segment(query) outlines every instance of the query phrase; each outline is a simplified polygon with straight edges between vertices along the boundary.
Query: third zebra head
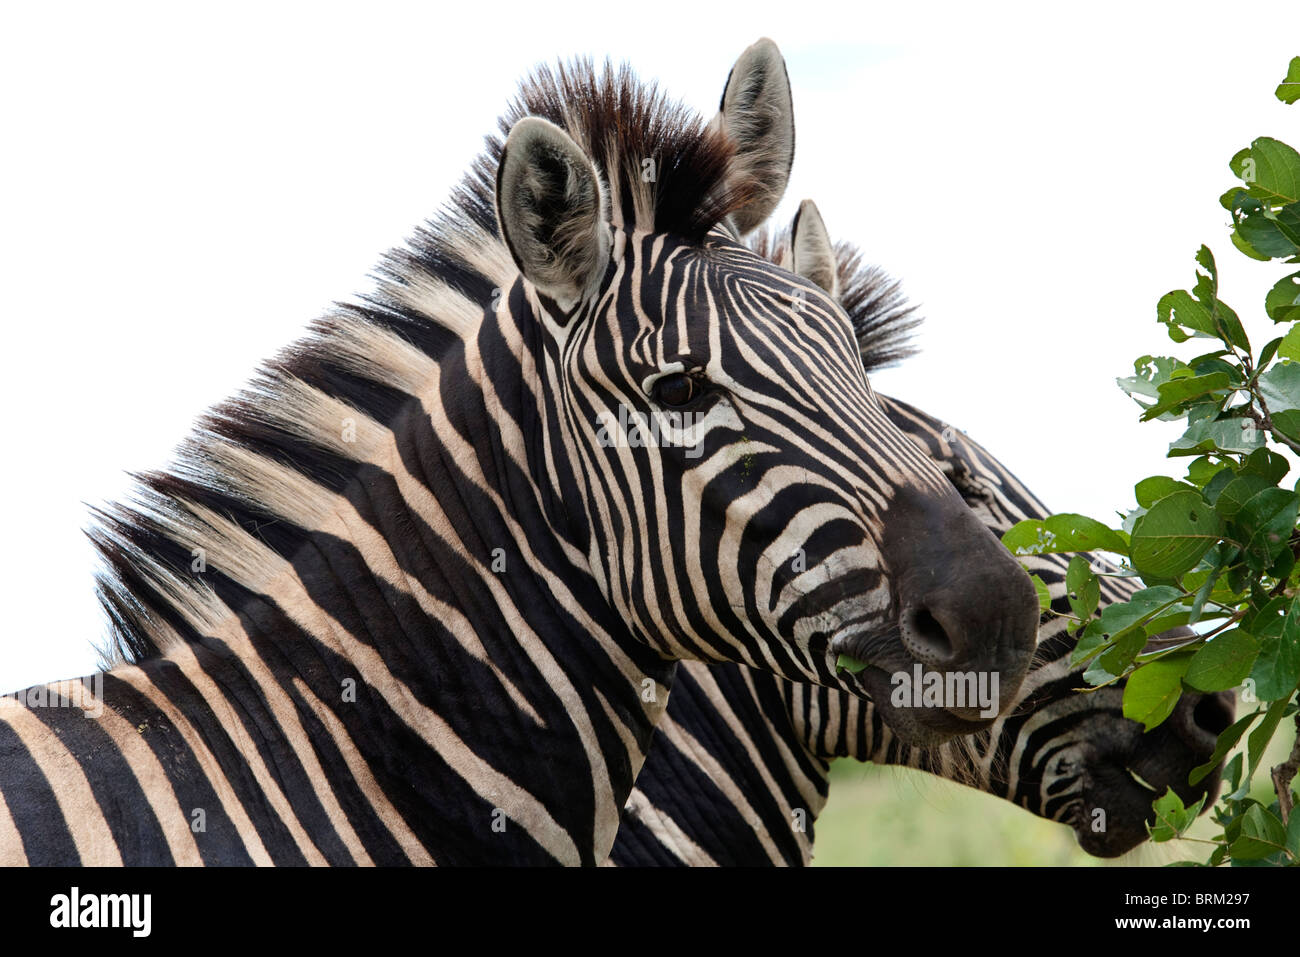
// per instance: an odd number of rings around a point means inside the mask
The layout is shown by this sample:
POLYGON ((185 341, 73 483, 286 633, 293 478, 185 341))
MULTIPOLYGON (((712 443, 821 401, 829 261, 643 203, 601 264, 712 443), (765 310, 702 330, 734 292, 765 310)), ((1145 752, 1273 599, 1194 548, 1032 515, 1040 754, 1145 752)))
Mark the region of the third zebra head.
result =
POLYGON ((985 726, 1013 698, 1033 654, 1038 622, 1037 598, 1025 572, 972 514, 936 467, 887 418, 867 381, 846 313, 816 284, 765 260, 737 241, 740 234, 767 218, 784 190, 793 154, 794 133, 785 65, 771 41, 760 41, 742 55, 728 80, 718 118, 708 126, 623 73, 570 70, 540 74, 525 91, 501 151, 496 183, 497 217, 520 276, 499 307, 532 356, 548 471, 565 527, 613 608, 640 639, 670 657, 728 660, 872 696, 900 733, 920 743, 985 726), (910 682, 919 672, 961 697, 925 697, 926 707, 894 709, 889 702, 900 675, 910 682), (836 668, 841 654, 868 665, 855 676, 836 668))

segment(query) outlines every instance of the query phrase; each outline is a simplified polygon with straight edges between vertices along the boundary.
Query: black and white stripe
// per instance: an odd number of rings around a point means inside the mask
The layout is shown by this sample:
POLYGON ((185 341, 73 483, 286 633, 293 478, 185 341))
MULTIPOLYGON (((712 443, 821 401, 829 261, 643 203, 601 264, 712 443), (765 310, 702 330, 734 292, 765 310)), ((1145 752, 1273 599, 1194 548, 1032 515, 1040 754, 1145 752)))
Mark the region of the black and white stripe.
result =
MULTIPOLYGON (((1122 686, 1081 695, 1082 670, 1068 665, 1074 642, 1066 632, 1067 619, 1048 613, 1041 623, 1039 649, 1012 711, 986 731, 932 748, 916 748, 897 738, 872 703, 829 688, 792 682, 729 664, 682 664, 667 712, 628 805, 610 862, 625 866, 659 864, 805 864, 812 858, 814 821, 827 800, 829 760, 840 758, 916 767, 1002 797, 1038 815, 1072 825, 1080 844, 1091 853, 1113 857, 1143 841, 1153 793, 1171 785, 1189 804, 1218 783, 1213 773, 1197 788, 1187 785, 1188 772, 1211 756, 1217 735, 1232 719, 1232 695, 1186 695, 1169 721, 1148 734, 1122 715, 1122 686)), ((937 463, 980 521, 998 535, 1021 519, 1046 517, 1051 512, 994 457, 959 431, 902 402, 881 397, 890 419, 937 463)), ((832 257, 838 264, 834 282, 860 334, 864 363, 869 370, 909 354, 904 334, 916 321, 891 279, 863 262, 854 247, 840 243, 832 257)), ((1069 556, 1045 555, 1022 559, 1049 587, 1054 612, 1070 614, 1064 581, 1069 556)), ((1131 578, 1104 577, 1100 606, 1129 597, 1138 587, 1131 578)), ((766 255, 789 264, 794 241, 763 236, 755 245, 766 255)), ((794 231, 811 219, 821 227, 815 207, 806 202, 794 231)))
MULTIPOLYGON (((1026 576, 994 550, 935 465, 892 425, 865 381, 847 316, 818 287, 762 259, 732 238, 737 228, 766 218, 783 188, 794 144, 787 79, 774 45, 754 45, 733 69, 720 118, 708 127, 628 74, 583 65, 535 74, 447 210, 383 263, 379 290, 324 317, 235 398, 206 415, 167 471, 141 475, 132 500, 103 510, 91 534, 107 565, 99 587, 122 661, 73 685, 29 690, 0 710, 0 861, 33 863, 595 863, 606 857, 681 656, 729 660, 864 695, 871 683, 836 676, 834 658, 860 634, 883 635, 871 653, 905 663, 920 655, 1003 669, 1013 691, 1026 669, 1036 618, 1026 576), (935 597, 912 584, 916 570, 959 554, 910 549, 917 532, 952 524, 956 540, 990 555, 982 573, 935 597), (658 413, 669 395, 700 415, 677 444, 601 443, 601 414, 658 413), (912 636, 908 616, 924 605, 948 615, 950 636, 912 636), (974 595, 991 588, 1004 598, 990 617, 974 595)), ((934 739, 978 724, 955 713, 919 730, 934 739)))

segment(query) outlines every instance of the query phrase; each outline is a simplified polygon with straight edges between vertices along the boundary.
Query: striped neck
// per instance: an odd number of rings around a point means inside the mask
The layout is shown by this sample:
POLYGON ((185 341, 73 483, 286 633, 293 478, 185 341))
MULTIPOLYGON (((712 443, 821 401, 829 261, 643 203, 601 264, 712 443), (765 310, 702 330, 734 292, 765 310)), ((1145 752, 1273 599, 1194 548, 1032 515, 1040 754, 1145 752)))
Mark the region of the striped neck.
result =
MULTIPOLYGON (((666 698, 674 666, 635 641, 601 597, 560 503, 567 468, 545 437, 545 418, 538 410, 527 322, 509 328, 488 314, 476 336, 434 357, 411 348, 401 358, 407 379, 393 385, 407 395, 383 423, 355 409, 345 416, 323 391, 308 390, 293 420, 317 435, 339 433, 335 452, 350 461, 353 477, 331 489, 298 478, 266 457, 244 456, 244 477, 300 539, 292 550, 260 548, 251 531, 207 513, 207 574, 227 613, 203 617, 199 642, 169 642, 162 657, 113 671, 105 699, 167 698, 193 734, 191 749, 201 764, 210 740, 227 741, 233 754, 245 738, 268 751, 281 738, 293 749, 251 771, 264 795, 284 794, 282 812, 293 821, 295 808, 330 804, 316 793, 319 780, 372 779, 375 794, 394 806, 417 842, 437 864, 496 860, 594 863, 606 854, 666 698), (317 772, 322 761, 337 763, 325 779, 317 772)), ((304 820, 297 846, 305 861, 322 852, 317 829, 304 820)))

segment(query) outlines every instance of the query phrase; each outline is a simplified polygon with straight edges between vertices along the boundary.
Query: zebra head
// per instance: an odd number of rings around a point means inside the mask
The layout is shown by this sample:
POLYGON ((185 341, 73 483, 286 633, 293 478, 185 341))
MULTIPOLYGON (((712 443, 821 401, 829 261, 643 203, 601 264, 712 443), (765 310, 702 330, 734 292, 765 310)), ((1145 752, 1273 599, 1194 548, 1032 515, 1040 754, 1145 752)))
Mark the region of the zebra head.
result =
MULTIPOLYGON (((1171 787, 1189 807, 1204 796, 1206 808, 1217 798, 1222 763, 1194 784, 1188 783, 1192 770, 1211 761, 1218 737, 1234 720, 1234 694, 1185 692, 1169 719, 1150 731, 1122 714, 1123 681, 1085 694, 1084 667, 1069 664, 1077 642, 1066 629, 1072 612, 1064 591, 1069 556, 1049 554, 1024 559, 1048 586, 1053 608, 1043 619, 1037 651, 1013 711, 980 733, 923 750, 865 734, 848 746, 819 723, 824 714, 838 715, 850 709, 826 706, 791 715, 809 742, 832 742, 823 758, 849 753, 865 761, 915 765, 1002 797, 1037 815, 1071 825, 1081 848, 1095 856, 1115 857, 1147 840, 1146 824, 1155 822, 1151 801, 1171 787)), ((918 323, 893 282, 877 268, 863 265, 859 251, 849 243, 832 244, 815 204, 806 200, 786 235, 761 234, 753 244, 758 253, 801 273, 837 298, 850 316, 868 371, 910 355, 904 334, 918 323)), ((962 434, 913 407, 883 396, 886 413, 943 470, 981 524, 1000 534, 1022 519, 1044 517, 1051 513, 994 457, 962 434)), ((1138 587, 1132 578, 1102 578, 1101 607, 1130 598, 1138 587)), ((1192 637, 1191 630, 1180 626, 1153 638, 1147 652, 1172 647, 1192 637)))
MULTIPOLYGON (((1155 823, 1151 802, 1171 787, 1188 807, 1204 797, 1205 808, 1213 804, 1218 794, 1221 764, 1190 785, 1189 772, 1211 760, 1218 737, 1234 720, 1234 696, 1230 691, 1211 694, 1185 693, 1168 719, 1150 731, 1122 714, 1123 684, 1083 693, 1081 668, 1031 690, 1002 728, 996 729, 997 757, 990 765, 989 789, 1040 816, 1070 825, 1082 849, 1097 856, 1114 858, 1148 839, 1146 825, 1155 823)), ((1060 657, 1045 673, 1060 675, 1075 643, 1054 635, 1040 650, 1041 655, 1060 657)), ((1185 641, 1193 632, 1181 627, 1154 638, 1148 650, 1185 641)))
POLYGON ((890 423, 866 379, 852 327, 843 309, 818 285, 756 255, 738 237, 768 216, 785 188, 795 140, 784 60, 770 41, 760 41, 744 53, 728 77, 719 116, 707 126, 621 72, 543 71, 526 85, 499 150, 495 201, 500 230, 520 275, 498 309, 531 347, 549 476, 568 528, 608 601, 637 636, 666 656, 733 661, 875 697, 900 733, 918 740, 968 732, 986 724, 1013 699, 1034 649, 1039 611, 1029 578, 1001 544, 975 520, 937 468, 890 423), (932 674, 991 677, 993 704, 946 700, 929 709, 893 709, 891 674, 911 676, 923 668, 932 674), (842 653, 870 665, 855 676, 836 669, 842 653))

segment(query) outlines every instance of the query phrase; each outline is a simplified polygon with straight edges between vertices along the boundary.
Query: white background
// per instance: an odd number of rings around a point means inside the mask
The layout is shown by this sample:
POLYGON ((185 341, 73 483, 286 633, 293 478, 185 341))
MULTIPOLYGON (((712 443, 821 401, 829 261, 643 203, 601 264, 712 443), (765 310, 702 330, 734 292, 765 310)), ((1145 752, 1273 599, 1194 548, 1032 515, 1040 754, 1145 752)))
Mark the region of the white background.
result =
POLYGON ((1135 408, 1112 383, 1139 353, 1178 351, 1154 320, 1159 295, 1192 284, 1195 248, 1206 241, 1220 259, 1223 298, 1240 311, 1257 348, 1273 334, 1258 304, 1283 267, 1250 263, 1231 249, 1217 195, 1232 183, 1226 160, 1259 134, 1300 144, 1300 108, 1280 105, 1271 94, 1300 45, 1300 3, 1252 3, 1246 6, 1091 4, 1081 13, 977 5, 898 12, 899 3, 824 5, 802 2, 775 4, 652 3, 412 5, 219 5, 207 11, 140 4, 5 5, 0 13, 0 311, 3 322, 3 424, 0 691, 93 670, 104 630, 93 598, 85 505, 121 495, 127 470, 160 466, 199 410, 222 397, 328 304, 364 289, 375 258, 441 204, 529 66, 580 53, 623 60, 710 116, 734 57, 762 34, 781 44, 793 84, 798 134, 794 176, 780 215, 786 221, 802 197, 816 198, 833 235, 858 241, 925 309, 924 355, 877 378, 878 387, 948 419, 994 451, 1053 507, 1105 517, 1131 504, 1134 481, 1178 466, 1162 459, 1174 427, 1137 424, 1135 408))

